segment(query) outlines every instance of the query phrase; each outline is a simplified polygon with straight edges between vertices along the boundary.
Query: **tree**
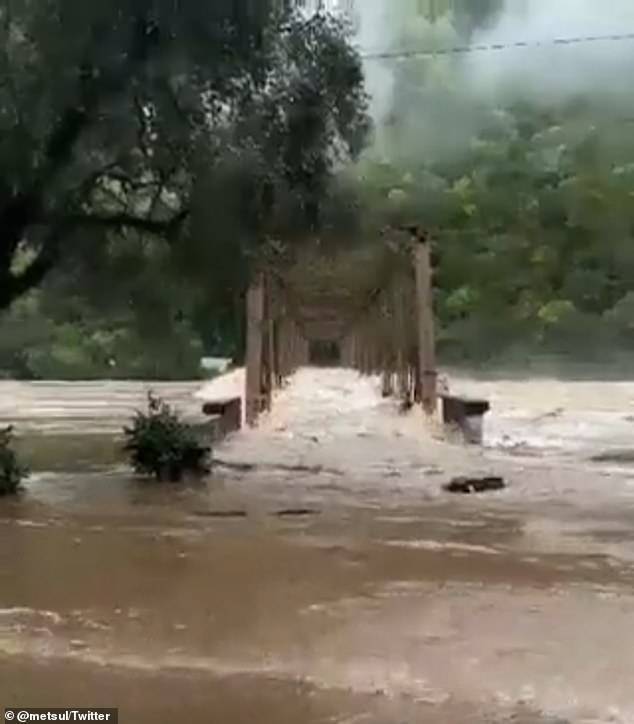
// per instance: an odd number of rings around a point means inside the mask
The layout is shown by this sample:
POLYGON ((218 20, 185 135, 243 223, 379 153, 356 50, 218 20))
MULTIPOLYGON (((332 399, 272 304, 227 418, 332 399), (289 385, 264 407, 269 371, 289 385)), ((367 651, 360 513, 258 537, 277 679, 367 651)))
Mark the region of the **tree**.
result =
POLYGON ((37 285, 59 264, 74 265, 74 259, 95 259, 96 250, 117 235, 159 236, 186 250, 212 243, 210 208, 228 207, 252 243, 266 234, 261 224, 284 205, 312 225, 318 222, 319 198, 338 159, 358 153, 368 128, 360 60, 347 41, 344 25, 322 13, 308 19, 296 13, 290 0, 96 0, 88 4, 73 0, 5 0, 0 16, 0 310, 37 285), (223 185, 217 174, 234 171, 221 199, 210 204, 209 192, 223 185))
POLYGON ((420 224, 432 231, 440 264, 435 278, 440 350, 444 355, 469 360, 503 354, 514 348, 524 360, 528 351, 546 351, 584 356, 613 354, 619 350, 631 350, 634 339, 629 318, 634 275, 634 215, 631 202, 634 179, 634 150, 626 101, 608 104, 602 96, 552 102, 525 101, 486 109, 479 129, 459 151, 428 159, 400 146, 405 137, 394 136, 389 160, 366 157, 357 172, 363 200, 377 228, 388 220, 420 224))

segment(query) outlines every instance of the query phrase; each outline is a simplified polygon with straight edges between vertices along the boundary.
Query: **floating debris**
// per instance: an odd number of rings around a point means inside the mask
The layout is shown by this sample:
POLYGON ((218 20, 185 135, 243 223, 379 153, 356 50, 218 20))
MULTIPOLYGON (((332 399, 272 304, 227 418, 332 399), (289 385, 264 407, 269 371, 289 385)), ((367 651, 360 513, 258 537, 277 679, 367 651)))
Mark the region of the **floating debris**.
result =
POLYGON ((490 492, 503 490, 507 487, 503 478, 496 476, 485 476, 483 477, 461 477, 455 478, 448 484, 444 486, 444 491, 455 494, 468 494, 490 492))

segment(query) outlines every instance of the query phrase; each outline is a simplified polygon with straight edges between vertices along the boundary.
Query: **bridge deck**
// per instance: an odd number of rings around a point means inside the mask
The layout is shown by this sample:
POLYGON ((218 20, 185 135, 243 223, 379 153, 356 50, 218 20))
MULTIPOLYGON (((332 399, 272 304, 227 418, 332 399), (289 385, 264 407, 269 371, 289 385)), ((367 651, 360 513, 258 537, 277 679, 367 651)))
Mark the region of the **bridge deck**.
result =
MULTIPOLYGON (((446 473, 449 467, 459 472, 464 464, 473 465, 476 461, 476 453, 451 446, 452 465, 448 463, 448 444, 438 439, 440 433, 423 420, 422 411, 415 409, 406 414, 400 413, 396 399, 382 399, 379 379, 372 377, 362 377, 353 370, 304 368, 295 374, 286 388, 278 392, 271 413, 262 416, 256 429, 246 429, 229 439, 217 449, 218 458, 230 464, 286 470, 298 477, 320 471, 335 478, 344 477, 348 484, 352 481, 379 482, 388 479, 414 485, 430 484, 437 488, 438 464, 446 473)), ((207 399, 230 392, 238 395, 242 389, 240 372, 232 377, 211 382, 199 395, 207 399)))

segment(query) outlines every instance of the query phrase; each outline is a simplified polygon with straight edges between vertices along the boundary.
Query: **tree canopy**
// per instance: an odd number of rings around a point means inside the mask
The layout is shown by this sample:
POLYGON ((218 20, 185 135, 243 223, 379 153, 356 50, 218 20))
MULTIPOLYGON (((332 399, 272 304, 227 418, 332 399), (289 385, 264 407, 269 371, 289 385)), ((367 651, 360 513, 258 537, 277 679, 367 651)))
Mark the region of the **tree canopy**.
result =
MULTIPOLYGON (((512 72, 495 92, 480 81, 497 77, 505 55, 409 53, 360 61, 341 22, 328 15, 302 16, 286 3, 212 2, 139 0, 82 8, 77 0, 53 0, 36 5, 26 0, 5 0, 0 32, 4 32, 0 94, 0 306, 38 286, 0 319, 0 369, 31 376, 190 376, 198 371, 200 354, 240 356, 250 259, 269 238, 292 242, 319 236, 322 250, 358 246, 380 252, 379 232, 389 223, 417 223, 432 230, 439 262, 435 293, 441 358, 454 361, 551 351, 582 355, 634 348, 634 252, 632 104, 624 78, 604 85, 578 83, 573 94, 553 75, 544 91, 513 82, 512 72), (375 143, 360 152, 369 133, 363 72, 370 88, 390 100, 375 143), (135 57, 136 42, 148 55, 135 57)), ((387 3, 382 50, 412 51, 467 45, 495 22, 504 4, 499 0, 466 0, 387 3)), ((547 62, 537 49, 526 50, 524 76, 547 62)))
POLYGON ((99 0, 84 4, 76 0, 5 0, 0 11, 0 310, 41 282, 56 265, 95 264, 117 237, 161 237, 187 259, 193 244, 211 247, 229 215, 242 234, 236 241, 254 244, 275 227, 306 228, 318 224, 320 199, 337 164, 359 153, 368 129, 361 62, 349 43, 343 23, 323 13, 309 18, 297 13, 293 3, 279 0, 99 0))
MULTIPOLYGON (((525 361, 527 354, 543 352, 593 358, 634 350, 634 329, 631 322, 634 294, 634 217, 631 203, 634 186, 634 148, 631 132, 634 103, 619 83, 589 84, 554 94, 556 68, 544 92, 513 83, 510 73, 503 87, 483 89, 472 69, 473 58, 468 54, 416 55, 387 59, 393 80, 392 106, 379 147, 370 151, 350 174, 365 207, 379 228, 386 220, 420 224, 434 234, 438 267, 435 279, 440 352, 444 359, 472 361, 506 356, 525 361)), ((433 48, 451 47, 494 16, 494 3, 488 4, 488 12, 464 24, 459 2, 444 13, 404 25, 394 41, 396 47, 433 48)), ((541 49, 533 49, 525 64, 542 68, 541 49)), ((561 53, 583 53, 583 47, 557 50, 561 53)), ((497 56, 486 62, 504 64, 504 57, 497 56)))

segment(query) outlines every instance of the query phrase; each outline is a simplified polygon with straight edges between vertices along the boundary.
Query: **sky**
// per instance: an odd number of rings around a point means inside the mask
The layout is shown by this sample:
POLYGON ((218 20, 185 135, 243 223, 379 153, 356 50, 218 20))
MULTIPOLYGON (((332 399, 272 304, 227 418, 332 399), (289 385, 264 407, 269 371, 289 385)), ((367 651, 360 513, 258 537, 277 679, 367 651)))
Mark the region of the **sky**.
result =
MULTIPOLYGON (((521 49, 475 54, 465 64, 465 71, 471 86, 482 92, 508 92, 511 86, 529 96, 568 95, 613 89, 618 92, 628 83, 634 59, 634 39, 630 40, 590 42, 577 45, 521 49)), ((507 0, 505 11, 493 27, 475 36, 474 43, 491 43, 521 41, 534 43, 564 38, 634 33, 634 2, 630 0, 610 0, 604 3, 593 0, 507 0)))
MULTIPOLYGON (((511 101, 524 100, 552 103, 584 95, 605 98, 608 103, 634 104, 631 82, 634 65, 634 0, 609 0, 606 4, 595 0, 507 0, 505 9, 491 27, 477 33, 471 42, 475 45, 518 42, 528 42, 529 48, 472 53, 459 56, 459 63, 451 66, 451 88, 444 89, 446 79, 441 76, 439 87, 422 99, 405 108, 401 97, 397 111, 410 117, 420 147, 426 152, 454 134, 457 145, 472 135, 482 116, 476 109, 483 106, 499 107, 511 101), (563 46, 552 46, 554 39, 623 34, 632 33, 633 39, 597 41, 563 46)), ((360 22, 356 43, 362 52, 401 48, 404 41, 395 24, 394 0, 359 0, 360 22)), ((394 106, 394 63, 369 60, 365 63, 367 89, 371 98, 371 110, 379 138, 386 119, 394 106)), ((437 25, 432 30, 414 19, 404 27, 414 35, 413 45, 422 49, 450 46, 456 42, 437 25)), ((447 61, 440 57, 438 68, 447 68, 447 61)))

